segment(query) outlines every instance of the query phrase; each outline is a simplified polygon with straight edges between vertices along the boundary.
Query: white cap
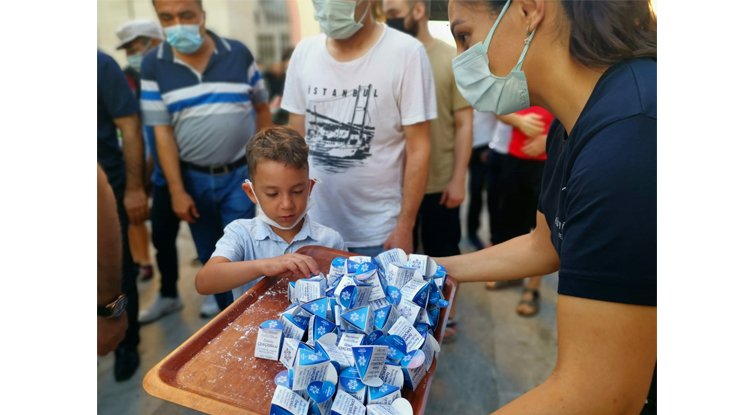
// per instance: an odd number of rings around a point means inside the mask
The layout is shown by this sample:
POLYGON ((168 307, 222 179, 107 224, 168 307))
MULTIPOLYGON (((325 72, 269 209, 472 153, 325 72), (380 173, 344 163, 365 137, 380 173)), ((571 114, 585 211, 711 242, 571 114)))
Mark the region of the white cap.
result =
POLYGON ((117 31, 116 34, 120 41, 120 43, 116 49, 121 49, 128 43, 141 36, 163 40, 164 38, 163 33, 159 25, 152 21, 144 20, 135 20, 124 23, 117 31))

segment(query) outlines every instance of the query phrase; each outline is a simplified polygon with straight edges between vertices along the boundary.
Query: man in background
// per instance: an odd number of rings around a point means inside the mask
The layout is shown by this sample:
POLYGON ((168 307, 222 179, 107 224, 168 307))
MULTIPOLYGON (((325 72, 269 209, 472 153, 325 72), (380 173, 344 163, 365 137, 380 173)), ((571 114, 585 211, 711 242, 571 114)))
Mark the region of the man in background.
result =
POLYGON ((97 302, 98 306, 97 331, 97 354, 103 356, 114 350, 124 338, 128 325, 127 314, 122 311, 121 304, 128 299, 122 295, 122 272, 121 268, 122 258, 122 248, 115 196, 103 170, 97 165, 97 302))
POLYGON ((304 39, 296 46, 289 64, 282 105, 290 114, 290 126, 305 136, 310 148, 310 176, 322 179, 322 183, 311 196, 316 206, 311 209, 311 218, 338 231, 350 251, 373 257, 389 248, 400 248, 410 254, 413 250, 413 228, 426 185, 430 154, 430 120, 436 117, 435 91, 429 62, 423 46, 415 39, 375 21, 371 12, 380 0, 351 1, 343 19, 338 12, 341 2, 328 0, 312 2, 323 33, 304 39))
POLYGON ((98 114, 97 161, 104 171, 115 195, 120 223, 122 243, 122 290, 127 298, 127 310, 129 325, 125 337, 115 351, 115 360, 114 375, 116 381, 123 381, 132 377, 140 363, 137 347, 139 343, 138 304, 138 292, 136 284, 137 271, 132 259, 128 242, 128 223, 139 225, 148 217, 148 203, 143 184, 144 147, 140 129, 137 103, 121 69, 110 56, 98 50, 97 103, 98 114), (122 147, 118 139, 118 129, 122 136, 122 147))
MULTIPOLYGON (((240 186, 248 174, 244 157, 244 148, 256 131, 271 125, 267 91, 253 56, 245 45, 235 40, 223 38, 206 29, 206 14, 200 0, 153 0, 155 11, 167 40, 144 57, 141 73, 141 105, 145 124, 154 127, 159 160, 167 181, 173 209, 179 218, 189 223, 200 261, 205 264, 210 257, 227 224, 236 219, 254 217, 254 207, 240 186)), ((233 301, 231 292, 214 295, 221 310, 233 301)))
MULTIPOLYGON (((180 220, 173 211, 166 180, 159 163, 153 126, 144 126, 143 130, 146 140, 148 154, 147 161, 151 175, 145 179, 150 181, 152 201, 150 216, 152 232, 151 240, 156 251, 156 259, 161 281, 160 290, 153 302, 140 312, 138 319, 141 324, 147 324, 155 321, 166 315, 179 311, 183 306, 177 291, 177 282, 179 274, 176 241, 179 230, 180 220)), ((164 38, 162 29, 156 22, 145 20, 135 20, 124 23, 117 31, 117 35, 121 42, 117 48, 126 51, 128 65, 124 71, 131 87, 140 101, 141 67, 144 56, 162 42, 164 38)), ((150 259, 147 230, 145 226, 130 229, 131 246, 134 258, 141 266, 141 279, 148 279, 150 266, 143 264, 150 264, 150 259)))
MULTIPOLYGON (((383 9, 389 26, 415 37, 424 45, 432 70, 437 98, 438 119, 432 121, 430 130, 431 152, 427 186, 418 212, 414 229, 414 239, 415 249, 421 243, 425 254, 435 257, 460 255, 459 243, 461 238, 459 208, 465 197, 466 175, 472 147, 472 108, 458 91, 453 74, 452 60, 456 55, 456 49, 431 35, 428 26, 430 7, 430 0, 383 0, 383 9)), ((456 307, 452 307, 444 342, 452 342, 457 328, 454 317, 456 307)))

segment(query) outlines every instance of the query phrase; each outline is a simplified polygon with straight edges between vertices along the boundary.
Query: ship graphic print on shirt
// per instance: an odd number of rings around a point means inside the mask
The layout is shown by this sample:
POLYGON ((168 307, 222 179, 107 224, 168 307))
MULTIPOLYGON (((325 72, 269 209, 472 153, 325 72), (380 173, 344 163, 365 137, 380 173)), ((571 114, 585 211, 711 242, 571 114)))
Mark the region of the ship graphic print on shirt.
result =
POLYGON ((306 136, 310 155, 316 167, 331 173, 342 173, 350 168, 364 165, 366 160, 371 156, 371 142, 376 133, 370 113, 377 110, 377 90, 371 84, 349 89, 336 89, 308 86, 308 102, 306 110, 306 136))

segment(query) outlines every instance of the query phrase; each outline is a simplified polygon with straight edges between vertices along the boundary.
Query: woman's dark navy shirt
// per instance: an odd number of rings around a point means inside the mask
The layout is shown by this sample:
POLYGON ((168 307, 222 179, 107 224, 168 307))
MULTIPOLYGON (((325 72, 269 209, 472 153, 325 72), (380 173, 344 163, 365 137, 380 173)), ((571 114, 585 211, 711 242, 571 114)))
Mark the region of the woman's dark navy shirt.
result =
POLYGON ((545 216, 551 231, 551 239, 560 257, 558 294, 622 303, 655 306, 657 297, 656 272, 656 61, 652 59, 635 59, 622 62, 608 69, 600 79, 570 134, 556 119, 550 128, 547 144, 547 160, 543 178, 539 209, 545 216))

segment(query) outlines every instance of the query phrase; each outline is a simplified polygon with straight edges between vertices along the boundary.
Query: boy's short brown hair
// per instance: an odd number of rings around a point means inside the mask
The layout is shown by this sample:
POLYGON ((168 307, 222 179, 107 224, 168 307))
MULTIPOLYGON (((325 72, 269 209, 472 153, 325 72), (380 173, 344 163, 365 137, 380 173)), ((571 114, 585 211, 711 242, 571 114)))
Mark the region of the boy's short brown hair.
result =
POLYGON ((249 175, 252 180, 258 164, 261 160, 272 160, 297 169, 304 169, 309 170, 308 159, 308 147, 303 137, 296 131, 288 127, 280 126, 276 126, 263 129, 257 133, 251 141, 246 146, 246 157, 249 175))

